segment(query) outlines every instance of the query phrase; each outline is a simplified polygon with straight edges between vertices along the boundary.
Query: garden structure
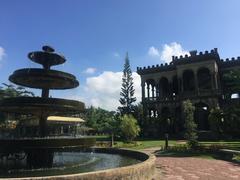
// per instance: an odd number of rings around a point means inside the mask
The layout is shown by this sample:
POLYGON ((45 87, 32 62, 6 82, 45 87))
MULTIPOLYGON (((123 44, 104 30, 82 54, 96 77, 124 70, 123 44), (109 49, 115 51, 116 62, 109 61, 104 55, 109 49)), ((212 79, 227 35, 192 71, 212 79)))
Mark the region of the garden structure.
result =
POLYGON ((183 101, 189 99, 195 107, 194 118, 198 126, 198 130, 209 130, 208 116, 211 109, 218 106, 222 108, 239 102, 239 99, 235 99, 232 97, 238 97, 239 90, 234 90, 228 87, 228 83, 223 78, 224 74, 234 70, 240 69, 240 57, 223 60, 220 57, 217 48, 213 48, 210 52, 206 51, 204 52, 190 51, 190 55, 181 56, 179 57, 173 56, 170 63, 145 67, 137 67, 137 72, 141 77, 142 100, 144 115, 149 122, 146 123, 149 133, 153 135, 156 134, 166 133, 166 131, 177 134, 184 130, 183 109, 183 101), (166 123, 163 128, 158 129, 159 119, 166 123))

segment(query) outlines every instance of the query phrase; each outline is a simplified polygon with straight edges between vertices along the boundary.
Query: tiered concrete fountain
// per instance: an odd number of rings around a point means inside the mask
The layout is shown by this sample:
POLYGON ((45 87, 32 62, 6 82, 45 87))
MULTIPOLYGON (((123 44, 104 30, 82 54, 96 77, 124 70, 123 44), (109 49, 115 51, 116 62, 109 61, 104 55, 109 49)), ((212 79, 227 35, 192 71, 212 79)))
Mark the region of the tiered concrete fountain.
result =
POLYGON ((27 157, 27 166, 34 168, 48 167, 52 167, 54 149, 72 147, 89 147, 95 145, 95 139, 83 137, 79 138, 55 138, 48 137, 47 117, 52 115, 78 113, 84 110, 84 103, 78 101, 55 98, 49 98, 49 89, 70 89, 79 86, 79 83, 76 79, 76 77, 68 73, 60 71, 52 70, 51 66, 62 64, 66 61, 65 57, 55 53, 54 49, 48 46, 43 46, 43 51, 30 52, 28 55, 29 59, 36 63, 41 64, 44 68, 28 68, 16 70, 9 78, 10 81, 18 85, 33 88, 42 89, 41 97, 21 97, 7 98, 0 102, 0 111, 9 113, 30 114, 39 117, 39 138, 35 137, 31 138, 11 139, 0 139, 0 152, 4 152, 7 156, 10 153, 18 153, 24 151, 27 157))
POLYGON ((27 138, 10 138, 0 139, 0 178, 11 178, 18 177, 26 179, 59 179, 82 179, 87 180, 104 179, 108 180, 117 179, 142 180, 151 179, 154 172, 154 157, 141 152, 108 148, 89 148, 95 145, 95 139, 90 137, 70 137, 66 138, 60 137, 48 137, 47 117, 54 115, 75 114, 84 110, 84 103, 78 101, 63 99, 49 97, 49 90, 54 89, 69 89, 77 87, 79 83, 73 75, 63 72, 51 69, 51 66, 62 64, 67 60, 64 57, 56 53, 52 47, 44 46, 42 51, 30 52, 28 55, 29 59, 43 66, 43 68, 29 68, 16 70, 8 79, 15 84, 27 87, 41 89, 42 92, 41 97, 23 97, 7 98, 0 101, 0 111, 8 113, 29 114, 39 118, 39 129, 37 137, 27 138))

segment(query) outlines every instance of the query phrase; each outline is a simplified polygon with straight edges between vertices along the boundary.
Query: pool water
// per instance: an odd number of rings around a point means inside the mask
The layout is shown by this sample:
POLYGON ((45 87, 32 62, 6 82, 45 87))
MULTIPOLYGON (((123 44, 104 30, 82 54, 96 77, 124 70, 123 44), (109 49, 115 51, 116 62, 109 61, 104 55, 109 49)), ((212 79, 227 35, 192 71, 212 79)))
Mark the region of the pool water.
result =
POLYGON ((62 175, 79 173, 88 172, 107 169, 126 166, 138 163, 141 161, 139 160, 125 156, 117 154, 96 153, 94 152, 54 152, 53 159, 53 163, 51 168, 46 168, 32 169, 28 168, 24 154, 20 155, 19 156, 18 160, 13 158, 3 159, 5 158, 0 159, 0 178, 17 177, 45 176, 58 175, 62 175))

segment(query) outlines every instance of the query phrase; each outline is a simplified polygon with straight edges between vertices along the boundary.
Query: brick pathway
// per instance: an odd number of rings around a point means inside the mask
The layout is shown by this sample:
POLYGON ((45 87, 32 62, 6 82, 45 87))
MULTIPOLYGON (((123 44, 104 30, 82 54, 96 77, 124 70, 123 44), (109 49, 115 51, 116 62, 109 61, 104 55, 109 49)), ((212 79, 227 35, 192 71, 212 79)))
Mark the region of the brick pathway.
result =
MULTIPOLYGON (((157 157, 156 164, 156 174, 154 180, 190 180, 240 180, 240 164, 225 161, 219 160, 212 160, 199 158, 185 157, 157 157)), ((153 152, 153 149, 149 149, 144 152, 153 152)))
POLYGON ((238 164, 220 160, 213 160, 198 158, 193 158, 187 157, 183 158, 173 157, 158 157, 156 161, 156 165, 157 171, 161 172, 162 176, 162 178, 159 177, 159 172, 156 175, 155 179, 172 180, 227 180, 240 180, 240 165, 238 164))

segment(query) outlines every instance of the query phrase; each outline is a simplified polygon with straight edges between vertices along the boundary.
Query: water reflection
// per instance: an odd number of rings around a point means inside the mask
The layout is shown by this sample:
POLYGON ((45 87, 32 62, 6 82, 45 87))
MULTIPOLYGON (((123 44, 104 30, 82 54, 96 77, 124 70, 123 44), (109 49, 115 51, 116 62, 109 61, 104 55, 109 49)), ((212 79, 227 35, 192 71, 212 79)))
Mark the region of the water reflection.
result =
MULTIPOLYGON (((17 160, 13 158, 11 159, 4 158, 0 160, 0 177, 17 177, 38 176, 45 176, 54 175, 69 174, 76 173, 87 172, 106 169, 125 166, 137 163, 140 161, 138 160, 124 156, 116 154, 95 153, 91 152, 54 152, 53 156, 52 167, 50 168, 30 168, 27 164, 27 159, 26 157, 22 159, 17 160)), ((21 156, 25 156, 22 153, 21 156)))

